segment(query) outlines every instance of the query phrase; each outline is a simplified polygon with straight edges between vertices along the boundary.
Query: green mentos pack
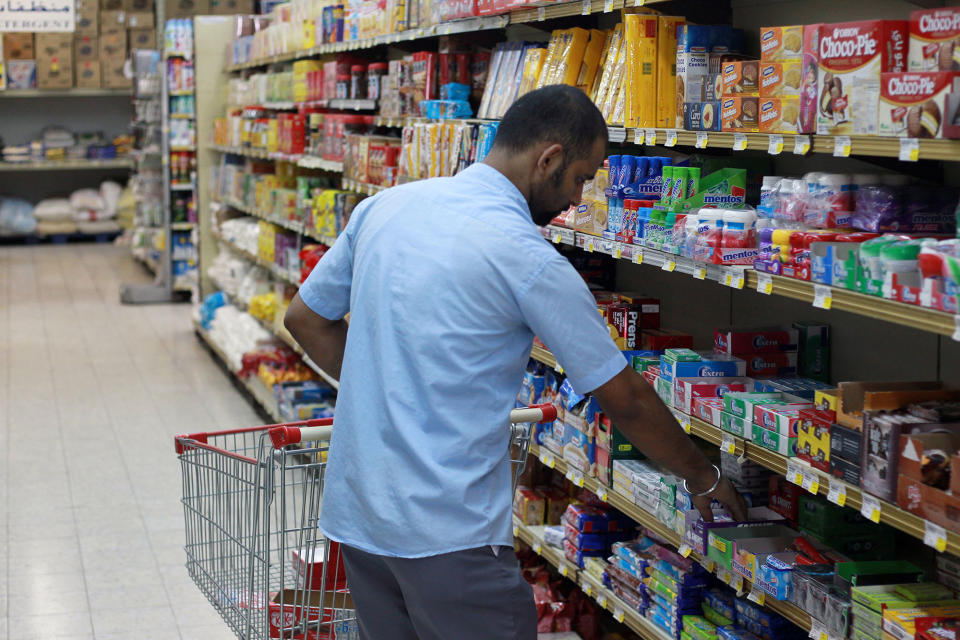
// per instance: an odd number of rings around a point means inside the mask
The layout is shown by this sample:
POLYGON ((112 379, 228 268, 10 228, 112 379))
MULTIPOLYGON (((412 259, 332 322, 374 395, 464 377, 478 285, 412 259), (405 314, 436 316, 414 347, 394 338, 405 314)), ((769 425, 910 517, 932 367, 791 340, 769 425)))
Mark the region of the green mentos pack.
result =
POLYGON ((702 208, 739 209, 745 204, 747 173, 745 169, 731 168, 725 168, 700 178, 700 191, 691 197, 682 202, 682 210, 694 210, 702 208))

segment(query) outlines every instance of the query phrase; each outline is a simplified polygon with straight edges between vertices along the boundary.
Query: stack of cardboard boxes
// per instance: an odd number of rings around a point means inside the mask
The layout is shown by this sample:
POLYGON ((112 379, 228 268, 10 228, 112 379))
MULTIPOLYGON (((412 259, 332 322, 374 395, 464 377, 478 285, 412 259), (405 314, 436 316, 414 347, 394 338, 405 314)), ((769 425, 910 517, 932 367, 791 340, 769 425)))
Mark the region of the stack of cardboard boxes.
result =
POLYGON ((7 64, 7 89, 45 89, 92 88, 122 89, 132 87, 132 80, 124 75, 123 68, 130 49, 157 49, 154 12, 154 0, 98 0, 78 0, 77 7, 76 30, 71 33, 8 33, 3 35, 4 58, 7 64))

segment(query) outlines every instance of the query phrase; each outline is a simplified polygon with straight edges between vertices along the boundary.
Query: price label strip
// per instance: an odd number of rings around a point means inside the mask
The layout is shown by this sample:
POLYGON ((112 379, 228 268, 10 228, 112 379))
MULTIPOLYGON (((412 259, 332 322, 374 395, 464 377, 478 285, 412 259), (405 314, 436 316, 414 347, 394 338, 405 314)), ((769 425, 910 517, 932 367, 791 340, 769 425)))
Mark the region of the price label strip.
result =
POLYGON ((810 493, 814 495, 818 494, 819 490, 819 476, 812 471, 804 471, 801 486, 810 493))
POLYGON ((584 487, 584 478, 583 474, 579 471, 575 469, 568 469, 565 475, 567 479, 571 481, 574 485, 580 488, 584 487))
POLYGON ((617 259, 622 259, 622 243, 615 243, 613 250, 613 256, 617 259))
POLYGON ((548 467, 552 469, 556 467, 556 461, 553 455, 549 453, 541 452, 539 456, 541 463, 548 467))
POLYGON ((612 0, 605 0, 604 5, 604 13, 608 13, 613 11, 614 7, 614 1, 612 0))
POLYGON ((804 473, 803 467, 797 462, 793 460, 788 460, 787 463, 786 477, 789 482, 801 486, 803 485, 804 473))
POLYGON ((929 521, 925 521, 924 543, 934 548, 939 552, 944 552, 946 548, 947 542, 946 532, 944 528, 929 521))
POLYGON ((699 131, 696 135, 695 148, 703 149, 707 148, 708 144, 708 136, 707 132, 699 131))
MULTIPOLYGON (((623 623, 625 616, 623 609, 618 606, 616 606, 613 613, 614 617, 618 622, 623 623)), ((642 0, 638 0, 638 2, 642 2, 642 0)))
POLYGON ((676 268, 676 262, 671 259, 666 259, 661 266, 661 269, 668 272, 673 272, 676 268))
POLYGON ((562 240, 562 234, 559 232, 555 232, 553 235, 552 239, 553 243, 558 244, 560 244, 562 240))
POLYGON ((599 594, 598 594, 596 599, 598 603, 602 608, 606 608, 607 604, 607 599, 605 595, 601 593, 599 594))
POLYGON ((720 447, 721 451, 731 454, 735 454, 736 447, 736 443, 732 435, 728 433, 723 433, 721 439, 721 443, 720 447))
POLYGON ((634 144, 640 145, 644 144, 645 137, 645 133, 643 129, 634 129, 634 144))
POLYGON ((644 253, 642 249, 638 248, 634 248, 633 261, 637 265, 643 264, 644 258, 644 253))
POLYGON ((814 294, 813 307, 829 310, 832 306, 832 291, 831 287, 827 285, 818 284, 814 286, 814 294))
POLYGON ((591 0, 583 0, 582 4, 582 8, 581 15, 589 15, 592 11, 592 4, 591 0))
POLYGON ((960 315, 956 315, 954 318, 954 325, 955 323, 954 332, 951 338, 955 341, 960 341, 960 315))
POLYGON ((706 268, 701 266, 696 266, 693 271, 693 278, 700 280, 706 280, 706 268))
POLYGON ((829 488, 827 498, 829 501, 842 507, 846 504, 846 484, 840 480, 830 479, 829 488))
POLYGON ((679 547, 678 552, 682 557, 687 558, 692 554, 692 548, 688 544, 684 543, 679 547))
POLYGON ((811 150, 811 138, 807 135, 798 135, 795 136, 793 153, 797 155, 805 155, 811 150))
POLYGON ((593 252, 594 250, 594 240, 591 238, 589 238, 585 240, 583 249, 584 248, 587 252, 593 252))
POLYGON ((919 140, 916 138, 900 138, 899 159, 900 161, 909 162, 917 162, 919 159, 919 140))
POLYGON ((743 289, 745 281, 744 271, 737 269, 728 269, 724 277, 724 285, 737 289, 743 289))
POLYGON ((757 272, 758 281, 756 290, 762 294, 771 295, 773 287, 773 280, 771 274, 762 272, 757 272))
POLYGON ((734 133, 734 139, 732 148, 736 151, 742 151, 747 149, 748 143, 748 139, 745 133, 734 133))
POLYGON ((648 145, 656 145, 657 139, 656 129, 645 129, 645 143, 648 145))
POLYGON ((765 593, 755 586, 750 592, 747 597, 748 600, 756 603, 761 606, 763 606, 765 602, 765 593))
POLYGON ((833 155, 836 157, 848 157, 851 155, 852 147, 852 143, 849 136, 836 136, 834 139, 834 144, 833 155))
POLYGON ((545 7, 539 7, 538 10, 537 17, 538 21, 542 21, 545 20, 545 7))
POLYGON ((875 523, 880 521, 882 510, 882 505, 879 499, 874 496, 862 493, 861 515, 875 523))
POLYGON ((597 495, 598 497, 601 501, 606 503, 608 498, 608 494, 606 490, 606 489, 601 487, 598 491, 597 495))
MULTIPOLYGON (((625 142, 627 133, 625 128, 616 127, 608 129, 608 136, 610 141, 613 142, 620 143, 625 142)), ((605 0, 609 2, 612 4, 612 0, 605 0)))
POLYGON ((561 574, 563 577, 567 577, 569 573, 569 569, 564 565, 562 565, 559 570, 561 574))
POLYGON ((676 130, 672 129, 668 129, 666 132, 666 139, 664 143, 666 147, 672 147, 676 145, 678 141, 678 134, 676 130))
POLYGON ((772 155, 778 155, 782 153, 784 144, 782 135, 776 134, 769 137, 768 149, 768 153, 772 155))

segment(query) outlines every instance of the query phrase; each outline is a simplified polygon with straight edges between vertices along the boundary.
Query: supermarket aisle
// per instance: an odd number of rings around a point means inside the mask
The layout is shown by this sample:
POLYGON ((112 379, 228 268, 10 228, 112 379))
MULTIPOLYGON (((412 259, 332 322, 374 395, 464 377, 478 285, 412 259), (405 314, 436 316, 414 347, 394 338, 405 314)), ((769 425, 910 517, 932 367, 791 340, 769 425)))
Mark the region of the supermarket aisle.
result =
POLYGON ((0 489, 0 639, 218 639, 232 636, 190 581, 183 566, 183 522, 179 499, 179 469, 173 449, 172 434, 261 422, 192 334, 189 305, 126 307, 118 304, 119 283, 148 279, 142 268, 131 260, 128 249, 104 244, 32 247, 0 246, 0 475, 5 489, 0 489))

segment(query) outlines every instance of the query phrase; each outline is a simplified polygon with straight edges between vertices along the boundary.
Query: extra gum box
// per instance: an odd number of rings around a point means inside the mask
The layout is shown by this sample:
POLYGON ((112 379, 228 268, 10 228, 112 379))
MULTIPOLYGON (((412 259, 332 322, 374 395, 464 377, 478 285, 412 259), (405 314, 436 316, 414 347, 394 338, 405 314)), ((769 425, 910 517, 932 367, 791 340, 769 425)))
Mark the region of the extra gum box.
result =
POLYGON ((709 377, 685 378, 681 377, 674 380, 673 406, 686 413, 691 413, 693 399, 697 397, 711 397, 722 398, 723 394, 729 391, 744 391, 753 383, 752 379, 743 377, 709 377))
POLYGON ((756 405, 754 409, 754 425, 794 438, 798 436, 798 429, 801 421, 800 410, 813 408, 813 403, 791 403, 787 404, 778 404, 756 405))
POLYGON ((763 353, 796 351, 798 343, 798 332, 793 329, 786 330, 776 329, 758 329, 740 330, 724 328, 715 330, 715 338, 714 347, 717 352, 732 354, 737 353, 763 353))
POLYGON ((879 135, 918 138, 942 138, 944 133, 943 122, 947 117, 947 96, 960 90, 960 72, 892 72, 881 74, 881 91, 878 118, 879 135))
POLYGON ((960 71, 960 6, 949 8, 916 10, 910 14, 909 37, 909 71, 960 71))
POLYGON ((720 415, 723 410, 724 402, 723 398, 715 397, 695 397, 692 402, 692 415, 715 426, 719 426, 721 421, 720 415))

